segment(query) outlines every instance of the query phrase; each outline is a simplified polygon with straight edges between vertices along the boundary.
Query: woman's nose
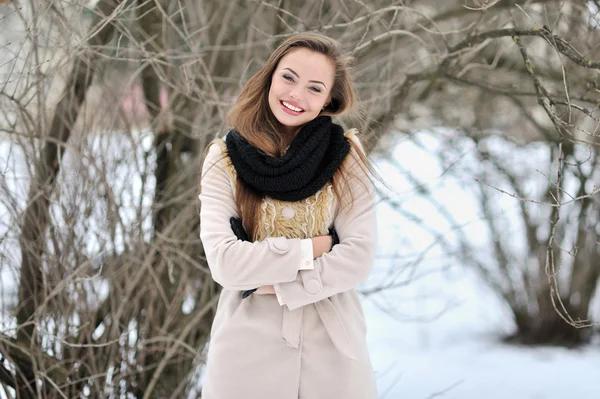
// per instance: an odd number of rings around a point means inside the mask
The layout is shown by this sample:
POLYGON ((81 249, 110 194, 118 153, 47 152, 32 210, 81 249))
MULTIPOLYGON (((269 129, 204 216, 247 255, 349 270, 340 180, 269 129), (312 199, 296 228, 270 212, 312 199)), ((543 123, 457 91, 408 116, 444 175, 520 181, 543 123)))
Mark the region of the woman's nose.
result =
POLYGON ((290 93, 290 99, 297 101, 301 100, 300 99, 300 96, 298 92, 296 90, 292 90, 290 93))

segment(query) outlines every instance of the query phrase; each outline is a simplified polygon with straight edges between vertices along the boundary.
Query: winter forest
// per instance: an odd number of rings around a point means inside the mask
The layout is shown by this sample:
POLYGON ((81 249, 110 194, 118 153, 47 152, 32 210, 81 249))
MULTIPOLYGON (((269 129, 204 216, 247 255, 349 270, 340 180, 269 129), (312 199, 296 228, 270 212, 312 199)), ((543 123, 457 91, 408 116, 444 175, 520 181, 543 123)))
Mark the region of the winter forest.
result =
POLYGON ((280 42, 295 32, 318 31, 339 40, 356 59, 353 74, 360 100, 360 111, 337 122, 361 131, 365 147, 387 185, 378 184, 379 245, 376 265, 368 281, 359 287, 366 315, 370 348, 381 398, 600 398, 600 301, 598 284, 600 271, 600 0, 81 0, 0 0, 0 398, 201 398, 203 365, 220 288, 211 278, 199 236, 199 176, 208 143, 228 132, 225 117, 241 88, 280 42))

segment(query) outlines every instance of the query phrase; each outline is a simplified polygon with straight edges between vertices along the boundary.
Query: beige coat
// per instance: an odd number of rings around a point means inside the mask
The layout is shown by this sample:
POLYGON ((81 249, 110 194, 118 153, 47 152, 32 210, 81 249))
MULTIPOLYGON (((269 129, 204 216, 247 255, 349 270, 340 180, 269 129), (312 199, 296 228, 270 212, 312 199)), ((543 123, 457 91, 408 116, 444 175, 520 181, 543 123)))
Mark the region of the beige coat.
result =
MULTIPOLYGON (((303 201, 288 203, 267 198, 263 201, 257 241, 251 243, 238 240, 231 230, 229 220, 231 216, 239 217, 234 200, 235 170, 226 154, 226 147, 221 139, 209 148, 204 164, 200 198, 201 237, 212 276, 223 287, 211 334, 203 393, 204 399, 301 399, 373 399, 377 397, 375 380, 366 344, 366 329, 363 312, 355 287, 367 278, 374 261, 376 238, 375 196, 371 182, 364 176, 350 180, 355 206, 342 213, 329 184, 313 196, 303 201), (299 270, 302 260, 301 239, 324 234, 333 224, 341 241, 332 250, 315 260, 313 270, 299 270), (275 295, 254 295, 242 300, 240 292, 263 285, 274 285, 285 305, 280 305, 275 295)), ((350 167, 357 165, 352 157, 347 157, 350 167)), ((346 136, 359 141, 351 130, 346 136)))

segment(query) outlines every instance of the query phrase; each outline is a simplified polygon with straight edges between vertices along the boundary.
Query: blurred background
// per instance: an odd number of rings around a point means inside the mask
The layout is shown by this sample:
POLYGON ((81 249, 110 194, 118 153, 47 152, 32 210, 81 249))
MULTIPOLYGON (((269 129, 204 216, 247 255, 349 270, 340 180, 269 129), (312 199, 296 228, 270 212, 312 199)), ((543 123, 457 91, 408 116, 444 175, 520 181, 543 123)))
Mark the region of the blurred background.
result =
POLYGON ((389 187, 378 186, 379 244, 377 262, 370 279, 359 287, 369 328, 368 338, 381 398, 551 398, 598 397, 600 393, 600 301, 598 295, 600 260, 600 119, 600 1, 570 0, 305 0, 138 0, 0 1, 0 359, 0 398, 201 398, 202 368, 219 289, 210 277, 199 238, 198 181, 207 143, 226 132, 225 116, 241 87, 281 41, 296 31, 318 31, 337 39, 357 58, 354 75, 361 102, 360 112, 338 120, 346 127, 359 127, 370 155, 389 187))

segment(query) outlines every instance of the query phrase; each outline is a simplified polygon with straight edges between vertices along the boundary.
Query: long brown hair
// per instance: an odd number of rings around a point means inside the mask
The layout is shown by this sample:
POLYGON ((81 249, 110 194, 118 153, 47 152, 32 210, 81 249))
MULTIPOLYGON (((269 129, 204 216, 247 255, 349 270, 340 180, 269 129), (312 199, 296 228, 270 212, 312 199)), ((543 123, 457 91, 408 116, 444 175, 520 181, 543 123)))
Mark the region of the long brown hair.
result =
MULTIPOLYGON (((356 110, 357 98, 350 71, 355 59, 344 52, 339 42, 326 36, 315 33, 300 33, 290 37, 277 47, 260 70, 248 80, 227 117, 228 124, 239 132, 248 142, 268 155, 274 157, 282 156, 286 144, 282 133, 282 126, 272 113, 269 106, 268 99, 272 76, 282 58, 295 48, 305 48, 322 54, 328 57, 335 67, 335 75, 331 93, 331 100, 320 114, 333 116, 356 110)), ((255 238, 258 215, 257 211, 264 197, 238 178, 236 184, 236 202, 245 228, 251 238, 255 238)), ((344 188, 352 174, 348 165, 349 158, 356 159, 362 171, 377 175, 367 157, 352 141, 351 157, 347 158, 332 178, 333 191, 341 206, 344 188)), ((352 198, 344 207, 352 205, 352 198)))

